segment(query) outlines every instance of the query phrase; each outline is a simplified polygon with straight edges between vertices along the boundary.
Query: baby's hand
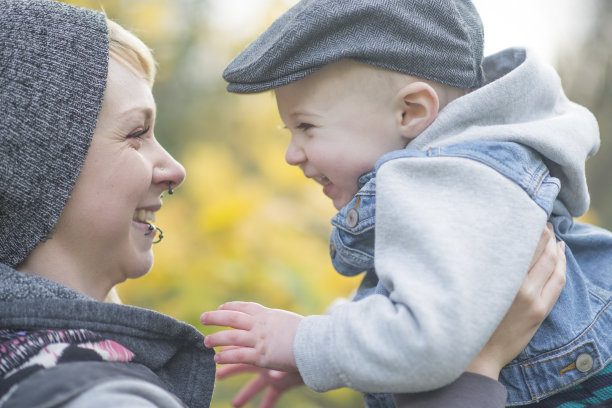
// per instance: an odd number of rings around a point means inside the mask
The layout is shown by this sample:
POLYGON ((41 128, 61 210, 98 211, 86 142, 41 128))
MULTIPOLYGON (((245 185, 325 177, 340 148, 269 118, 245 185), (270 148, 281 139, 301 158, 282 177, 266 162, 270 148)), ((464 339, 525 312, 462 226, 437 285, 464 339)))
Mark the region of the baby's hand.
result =
POLYGON ((265 391, 264 395, 258 408, 273 408, 280 397, 288 390, 293 387, 304 384, 298 371, 290 373, 264 369, 250 365, 238 364, 230 364, 218 368, 216 377, 220 380, 237 374, 248 373, 257 373, 258 375, 246 384, 232 401, 232 407, 241 407, 251 401, 260 392, 265 391))
POLYGON ((215 362, 223 364, 249 364, 265 368, 289 372, 296 372, 297 368, 293 352, 293 343, 297 328, 303 317, 294 313, 277 309, 270 309, 256 303, 240 302, 230 302, 220 306, 218 310, 203 313, 200 319, 202 324, 206 325, 230 327, 236 330, 227 330, 214 333, 205 337, 204 343, 208 348, 220 346, 230 348, 219 351, 215 356, 215 362))

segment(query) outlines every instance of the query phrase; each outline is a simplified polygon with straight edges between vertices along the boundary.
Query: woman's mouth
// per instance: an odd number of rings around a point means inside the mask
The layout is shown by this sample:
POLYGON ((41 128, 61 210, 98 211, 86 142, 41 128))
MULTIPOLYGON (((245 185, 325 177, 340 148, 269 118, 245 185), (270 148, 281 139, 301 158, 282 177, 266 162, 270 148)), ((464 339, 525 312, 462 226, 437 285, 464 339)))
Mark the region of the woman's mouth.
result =
POLYGON ((152 237, 153 239, 156 235, 156 233, 153 233, 156 229, 155 225, 152 224, 155 222, 155 211, 151 210, 143 209, 137 209, 134 213, 132 221, 134 227, 136 227, 143 235, 152 237))
POLYGON ((147 236, 153 244, 159 243, 163 238, 163 233, 161 229, 152 224, 155 220, 155 210, 137 209, 134 213, 132 222, 134 226, 140 230, 146 238, 147 236))
POLYGON ((153 211, 142 209, 137 209, 134 214, 133 217, 133 221, 135 221, 141 223, 151 223, 155 221, 155 214, 153 211))

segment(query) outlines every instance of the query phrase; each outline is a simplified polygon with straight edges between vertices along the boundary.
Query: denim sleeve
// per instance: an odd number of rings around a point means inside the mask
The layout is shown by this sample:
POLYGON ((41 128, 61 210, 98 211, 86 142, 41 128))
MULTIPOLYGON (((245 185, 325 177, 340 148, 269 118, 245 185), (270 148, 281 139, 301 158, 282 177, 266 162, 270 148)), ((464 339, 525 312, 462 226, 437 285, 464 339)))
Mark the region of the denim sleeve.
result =
POLYGON ((375 266, 379 279, 390 293, 389 297, 374 295, 333 309, 328 315, 306 317, 299 325, 294 344, 297 365, 306 385, 317 391, 346 387, 365 392, 421 392, 447 385, 459 377, 484 345, 509 308, 528 268, 547 218, 546 213, 518 186, 486 165, 462 158, 438 158, 394 159, 380 167, 377 178, 375 266))

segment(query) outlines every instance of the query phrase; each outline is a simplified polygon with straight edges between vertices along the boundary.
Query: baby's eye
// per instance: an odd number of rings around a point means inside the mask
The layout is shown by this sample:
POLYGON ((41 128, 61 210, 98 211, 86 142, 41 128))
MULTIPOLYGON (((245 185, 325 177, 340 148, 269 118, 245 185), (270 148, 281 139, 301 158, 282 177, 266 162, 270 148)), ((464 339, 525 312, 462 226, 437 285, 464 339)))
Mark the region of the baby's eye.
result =
POLYGON ((140 138, 149 132, 150 126, 149 126, 145 128, 138 128, 133 131, 127 135, 127 138, 140 138))

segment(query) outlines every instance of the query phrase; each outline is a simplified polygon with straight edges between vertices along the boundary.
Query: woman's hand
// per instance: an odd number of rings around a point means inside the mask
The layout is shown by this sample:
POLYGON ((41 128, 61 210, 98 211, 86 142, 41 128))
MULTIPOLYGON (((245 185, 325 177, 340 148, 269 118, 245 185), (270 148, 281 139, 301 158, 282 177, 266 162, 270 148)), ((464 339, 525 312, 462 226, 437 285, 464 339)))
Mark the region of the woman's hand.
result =
POLYGON ((500 372, 503 367, 518 355, 529 342, 543 321, 551 311, 565 284, 566 270, 565 245, 563 242, 556 242, 550 223, 542 234, 532 262, 532 266, 525 277, 512 305, 502 321, 483 349, 473 361, 467 371, 485 375, 497 380, 500 372))

